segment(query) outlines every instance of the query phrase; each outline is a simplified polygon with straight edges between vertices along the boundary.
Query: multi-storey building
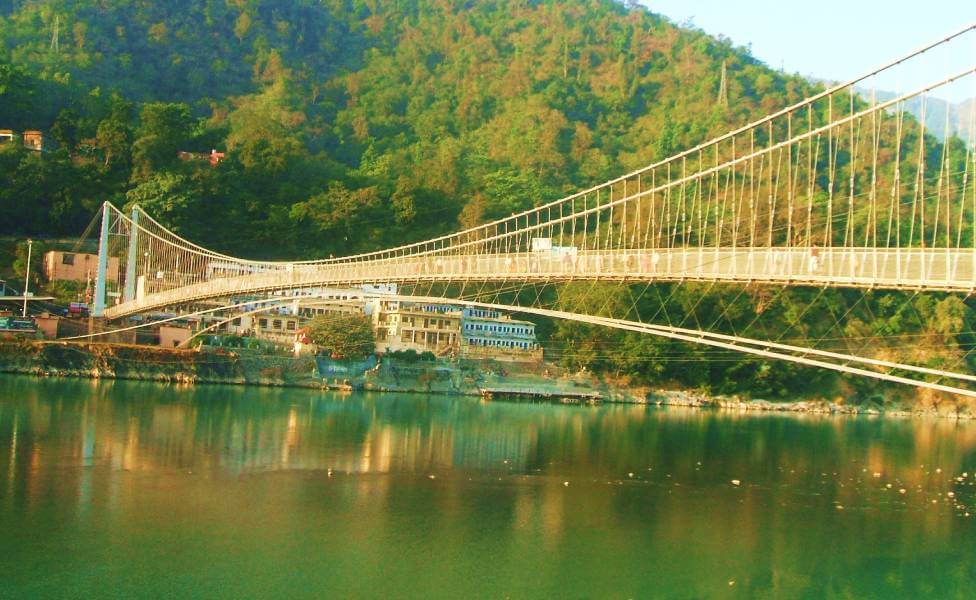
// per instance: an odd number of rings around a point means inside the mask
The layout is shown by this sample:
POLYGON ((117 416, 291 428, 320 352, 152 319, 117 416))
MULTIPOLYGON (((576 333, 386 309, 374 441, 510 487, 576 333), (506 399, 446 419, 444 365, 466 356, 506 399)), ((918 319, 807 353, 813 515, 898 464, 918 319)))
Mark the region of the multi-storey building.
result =
POLYGON ((372 314, 378 352, 413 350, 420 352, 428 351, 437 354, 445 354, 459 349, 462 312, 455 307, 440 305, 417 305, 385 300, 380 300, 374 303, 372 314))
POLYGON ((535 326, 532 322, 516 320, 497 311, 469 308, 462 309, 449 305, 417 305, 389 300, 376 301, 372 314, 377 338, 377 351, 382 352, 403 350, 430 351, 440 355, 452 353, 471 358, 489 358, 514 361, 541 360, 542 351, 535 338, 535 326))
POLYGON ((465 308, 463 314, 461 356, 473 358, 492 358, 504 360, 542 360, 542 350, 536 339, 534 323, 515 319, 498 311, 472 308, 465 308))

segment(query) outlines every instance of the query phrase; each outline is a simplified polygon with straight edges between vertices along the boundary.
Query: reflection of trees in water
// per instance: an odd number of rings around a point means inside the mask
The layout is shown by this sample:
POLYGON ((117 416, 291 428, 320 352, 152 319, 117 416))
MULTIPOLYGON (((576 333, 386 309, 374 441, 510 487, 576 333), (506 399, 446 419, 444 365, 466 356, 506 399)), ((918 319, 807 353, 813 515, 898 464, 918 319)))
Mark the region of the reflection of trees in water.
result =
MULTIPOLYGON (((420 522, 445 526, 451 515, 463 522, 456 539, 497 540, 544 555, 574 543, 599 556, 640 556, 674 547, 664 566, 687 556, 749 575, 737 583, 756 595, 793 596, 804 590, 862 593, 868 583, 882 589, 914 590, 909 581, 891 580, 909 560, 920 562, 954 547, 961 551, 946 582, 963 581, 974 565, 966 530, 947 501, 950 477, 967 470, 973 477, 976 425, 940 420, 891 420, 805 415, 748 414, 616 405, 592 407, 505 403, 438 397, 357 394, 339 395, 301 390, 0 378, 0 500, 28 508, 58 502, 72 515, 92 496, 112 496, 131 471, 163 476, 190 472, 239 481, 239 477, 264 472, 284 515, 304 499, 340 512, 329 522, 382 537, 395 513, 408 506, 420 522), (884 547, 886 559, 861 557, 867 546, 884 547), (314 470, 308 477, 280 479, 281 472, 314 470), (810 548, 833 549, 816 554, 820 563, 804 564, 810 548), (329 468, 344 485, 324 485, 329 468), (822 582, 816 573, 840 574, 822 582), (879 575, 854 577, 855 569, 879 575)), ((186 477, 173 492, 195 494, 196 502, 217 502, 210 495, 234 488, 198 488, 186 477)), ((662 569, 654 576, 682 583, 682 569, 662 569)), ((972 487, 955 487, 958 501, 970 503, 972 487)), ((700 596, 716 591, 701 583, 700 596)))
POLYGON ((639 468, 651 468, 699 482, 759 470, 775 482, 788 483, 824 469, 897 473, 905 483, 923 482, 922 465, 938 465, 946 471, 957 470, 976 447, 976 428, 944 420, 890 420, 802 415, 772 415, 648 408, 637 406, 570 407, 544 404, 481 403, 471 399, 359 394, 341 396, 304 390, 240 388, 215 386, 185 387, 123 382, 57 381, 11 378, 4 381, 8 400, 0 409, 9 414, 0 431, 8 439, 13 416, 18 417, 22 443, 75 446, 94 435, 100 459, 118 461, 117 452, 125 454, 124 468, 210 466, 236 471, 279 469, 334 469, 355 472, 420 471, 450 467, 540 473, 570 470, 615 478, 639 468), (700 468, 698 463, 713 464, 719 460, 728 474, 700 468))

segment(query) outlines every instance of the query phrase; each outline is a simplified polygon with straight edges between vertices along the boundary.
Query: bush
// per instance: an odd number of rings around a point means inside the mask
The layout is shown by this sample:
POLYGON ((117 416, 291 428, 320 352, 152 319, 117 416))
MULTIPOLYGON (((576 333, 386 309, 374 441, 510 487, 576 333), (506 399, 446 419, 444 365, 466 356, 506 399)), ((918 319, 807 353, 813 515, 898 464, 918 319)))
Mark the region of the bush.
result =
POLYGON ((393 359, 406 364, 410 364, 418 362, 432 362, 436 360, 436 356, 431 352, 427 351, 420 353, 413 349, 409 349, 407 350, 386 352, 386 357, 393 359))

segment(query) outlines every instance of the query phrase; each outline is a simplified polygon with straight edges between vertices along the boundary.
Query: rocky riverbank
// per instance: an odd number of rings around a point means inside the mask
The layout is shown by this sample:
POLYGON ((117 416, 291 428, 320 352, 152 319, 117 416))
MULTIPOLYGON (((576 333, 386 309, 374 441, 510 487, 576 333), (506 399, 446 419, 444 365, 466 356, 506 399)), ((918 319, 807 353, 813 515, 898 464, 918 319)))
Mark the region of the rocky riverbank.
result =
POLYGON ((640 404, 747 412, 757 411, 900 417, 976 418, 976 407, 971 403, 941 396, 894 398, 882 402, 847 403, 841 399, 808 399, 784 402, 728 396, 713 396, 689 390, 666 390, 632 386, 624 382, 599 380, 588 374, 569 374, 549 365, 522 366, 484 361, 413 363, 384 360, 366 372, 346 377, 322 377, 315 358, 210 348, 188 350, 114 344, 88 344, 23 340, 1 340, 0 345, 0 372, 47 377, 62 377, 127 379, 187 384, 224 384, 360 390, 384 392, 480 396, 486 390, 530 390, 546 399, 587 394, 597 396, 601 402, 640 404))
POLYGON ((17 340, 0 341, 0 372, 50 377, 67 377, 141 380, 187 384, 201 383, 250 385, 321 387, 321 381, 316 378, 314 361, 311 357, 297 358, 286 355, 265 355, 217 350, 200 351, 117 344, 90 344, 17 340))
POLYGON ((657 390, 649 393, 645 402, 659 406, 674 406, 749 412, 755 411, 805 413, 829 415, 856 415, 903 418, 914 417, 928 417, 958 419, 976 419, 976 412, 970 404, 948 401, 933 403, 906 404, 902 401, 894 400, 881 405, 875 403, 861 404, 853 404, 821 399, 777 402, 760 399, 746 399, 735 396, 709 396, 695 392, 671 390, 667 391, 657 390))

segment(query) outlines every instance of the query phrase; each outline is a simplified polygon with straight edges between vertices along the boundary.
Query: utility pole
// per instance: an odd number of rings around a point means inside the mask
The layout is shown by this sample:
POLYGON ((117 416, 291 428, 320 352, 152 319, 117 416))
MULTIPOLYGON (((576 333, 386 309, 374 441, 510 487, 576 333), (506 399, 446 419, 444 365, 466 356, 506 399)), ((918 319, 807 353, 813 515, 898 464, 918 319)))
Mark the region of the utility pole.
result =
POLYGON ((717 100, 717 104, 722 107, 727 107, 728 105, 727 71, 727 62, 723 60, 721 68, 721 76, 717 100))
POLYGON ((51 39, 50 50, 54 52, 55 54, 59 54, 59 33, 60 17, 56 15, 51 39))
POLYGON ((22 318, 26 318, 27 314, 29 287, 30 267, 32 247, 32 239, 27 239, 28 247, 27 260, 26 267, 25 282, 23 294, 24 294, 22 314, 22 318))

